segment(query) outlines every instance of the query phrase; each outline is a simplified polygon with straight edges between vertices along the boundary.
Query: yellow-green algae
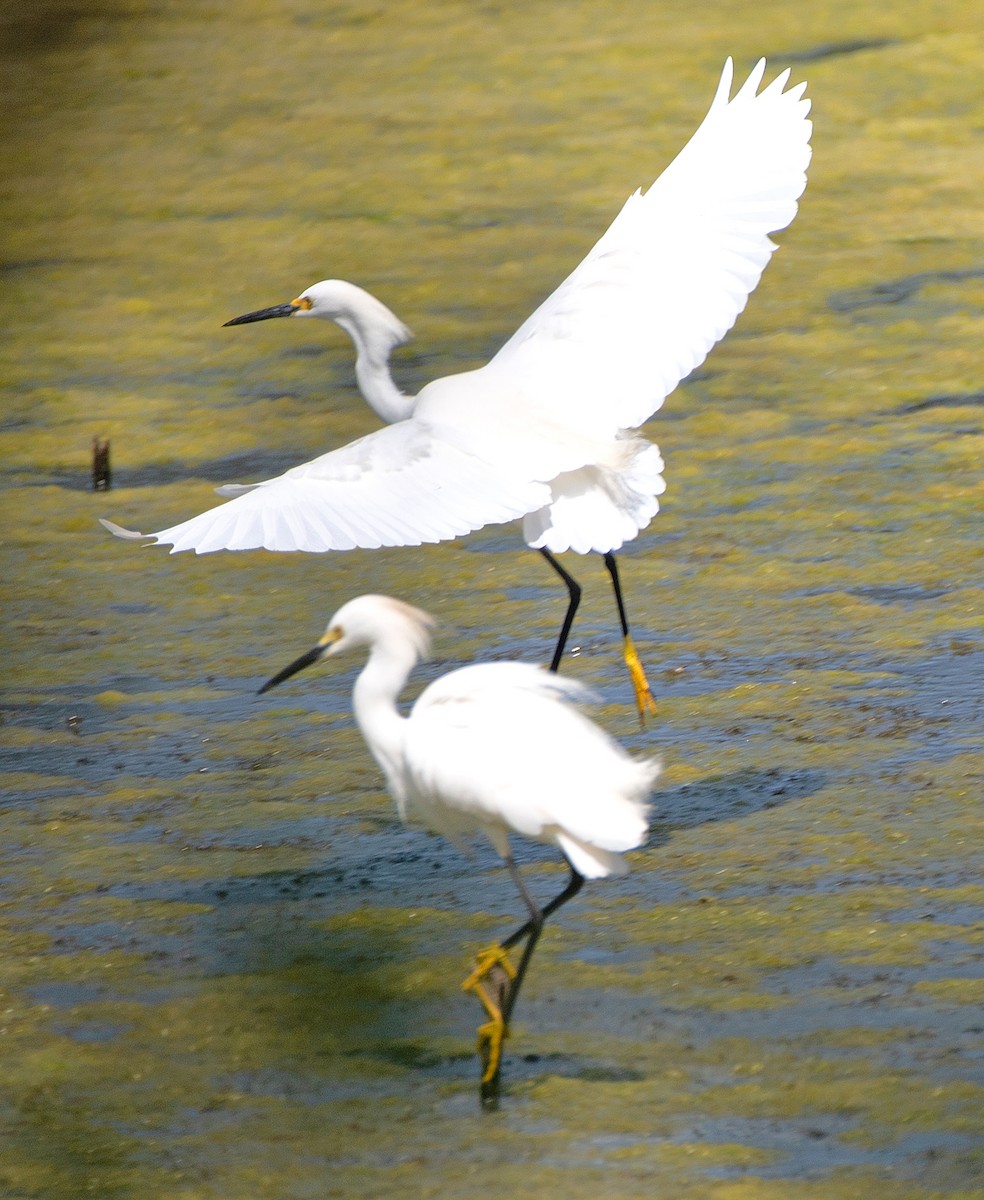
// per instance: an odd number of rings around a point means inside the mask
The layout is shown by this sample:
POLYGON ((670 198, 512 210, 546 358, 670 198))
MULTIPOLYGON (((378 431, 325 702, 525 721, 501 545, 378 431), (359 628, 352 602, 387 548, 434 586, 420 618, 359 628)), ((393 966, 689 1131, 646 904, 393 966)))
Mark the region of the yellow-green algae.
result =
MULTIPOLYGON (((251 0, 234 5, 117 1, 88 9, 51 0, 3 17, 7 134, 2 191, 5 343, 0 355, 4 497, 3 887, 0 900, 0 1192, 18 1198, 158 1196, 168 1200, 413 1196, 671 1197, 675 1200, 976 1200, 981 1194, 981 675, 980 315, 982 298, 980 12, 969 0, 873 5, 536 3, 524 6, 251 0), (624 577, 640 650, 658 681, 659 721, 636 729, 601 563, 577 562, 587 589, 568 669, 601 691, 600 719, 636 751, 664 756, 653 837, 626 880, 591 887, 545 937, 507 1049, 505 1111, 482 1121, 475 1102, 474 1003, 456 988, 474 949, 518 918, 518 904, 487 853, 472 864, 398 822, 346 712, 351 670, 340 664, 268 703, 254 689, 316 638, 331 608, 361 590, 393 591, 436 611, 444 627, 420 680, 479 656, 546 658, 562 604, 553 580, 511 529, 486 531, 458 545, 333 556, 174 556, 112 542, 94 523, 100 515, 155 529, 212 504, 214 483, 270 473, 373 428, 354 386, 345 336, 319 325, 220 330, 221 321, 335 274, 375 289, 417 332, 395 363, 406 387, 481 362, 576 262, 636 185, 648 182, 695 127, 727 53, 743 72, 761 52, 811 83, 816 151, 801 212, 734 332, 651 425, 669 465, 662 513, 625 555, 624 577), (108 496, 87 491, 90 440, 111 437, 116 487, 108 496)), ((564 875, 540 857, 527 868, 545 895, 564 875)))

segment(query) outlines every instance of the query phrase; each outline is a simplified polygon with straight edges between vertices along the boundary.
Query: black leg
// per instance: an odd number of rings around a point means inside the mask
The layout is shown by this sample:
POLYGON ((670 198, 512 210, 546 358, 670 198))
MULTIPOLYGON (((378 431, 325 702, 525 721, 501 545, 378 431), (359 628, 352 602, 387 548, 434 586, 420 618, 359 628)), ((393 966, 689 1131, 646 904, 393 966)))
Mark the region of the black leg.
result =
POLYGON ((569 603, 549 670, 553 672, 557 672, 570 631, 581 597, 581 589, 579 584, 561 565, 551 552, 545 548, 541 548, 540 552, 562 579, 567 587, 569 598, 569 603))
POLYGON ((509 1022, 527 969, 547 918, 577 893, 583 885, 584 878, 572 865, 570 879, 562 891, 541 908, 530 893, 511 856, 506 861, 506 865, 523 899, 529 913, 529 919, 497 947, 491 948, 488 970, 483 968, 481 955, 479 968, 466 983, 467 988, 476 992, 491 1019, 479 1029, 479 1048, 483 1071, 480 1087, 480 1104, 485 1111, 495 1111, 499 1106, 502 1039, 507 1035, 509 1022), (505 956, 505 951, 526 937, 518 968, 513 969, 505 956))
MULTIPOLYGON (((563 890, 540 910, 544 919, 548 917, 579 892, 584 882, 584 877, 571 866, 570 869, 571 873, 569 881, 563 890)), ((529 920, 500 944, 508 950, 531 931, 531 924, 529 920)))
MULTIPOLYGON (((546 915, 531 895, 513 859, 509 857, 506 861, 507 868, 525 903, 530 916, 528 922, 522 927, 528 930, 525 945, 503 1009, 503 1020, 507 1026, 535 947, 541 935, 545 921, 546 915)), ((519 935, 513 935, 516 941, 519 935)))
POLYGON ((531 895, 514 861, 510 858, 506 864, 515 883, 522 896, 530 914, 530 920, 501 944, 506 948, 512 946, 527 932, 527 939, 517 971, 512 983, 503 1016, 507 1025, 514 1007, 526 970, 547 918, 554 912, 579 892, 585 880, 571 865, 571 877, 563 890, 541 909, 531 895))
POLYGON ((616 560, 612 551, 604 554, 604 561, 612 580, 614 591, 623 637, 629 637, 629 629, 620 584, 616 560))
POLYGON ((604 555, 605 563, 611 577, 624 641, 624 657, 634 689, 641 726, 645 722, 646 713, 655 714, 656 704, 630 634, 620 583, 616 559, 611 551, 604 555))

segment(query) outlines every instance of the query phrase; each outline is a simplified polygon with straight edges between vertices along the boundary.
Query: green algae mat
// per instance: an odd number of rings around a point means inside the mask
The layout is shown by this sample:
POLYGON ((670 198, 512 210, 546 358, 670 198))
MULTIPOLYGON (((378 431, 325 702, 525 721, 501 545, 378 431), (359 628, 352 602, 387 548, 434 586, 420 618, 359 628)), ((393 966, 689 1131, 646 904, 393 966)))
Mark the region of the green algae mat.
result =
MULTIPOLYGON (((0 713, 0 1196, 13 1200, 527 1196, 699 1200, 963 1200, 984 1196, 984 1000, 982 523, 984 236, 980 11, 976 4, 623 3, 110 2, 95 6, 50 2, 0 15, 5 92, 0 373, 4 666, 0 713), (475 949, 517 923, 517 898, 489 850, 470 859, 398 819, 348 714, 353 668, 343 664, 269 698, 256 687, 317 638, 330 611, 360 591, 387 591, 431 610, 441 623, 434 656, 412 686, 474 658, 548 658, 565 600, 549 570, 509 526, 438 547, 318 556, 169 555, 112 540, 96 518, 157 529, 212 504, 214 485, 266 477, 375 427, 353 384, 351 346, 335 328, 296 322, 221 329, 224 321, 335 275, 371 288, 416 331, 394 366, 406 388, 483 362, 584 255, 633 189, 655 177, 698 125, 727 54, 741 77, 759 55, 810 83, 815 155, 801 210, 734 331, 646 428, 668 462, 662 512, 621 558, 629 611, 660 708, 639 730, 601 561, 573 561, 586 592, 564 669, 601 693, 598 719, 634 752, 663 757, 652 835, 626 879, 590 884, 545 933, 506 1048, 502 1111, 479 1113, 474 1034, 481 1010, 458 989, 475 949), (91 440, 110 439, 114 488, 91 491, 91 440)), ((545 850, 524 846, 520 860, 538 896, 558 890, 565 874, 545 850)))

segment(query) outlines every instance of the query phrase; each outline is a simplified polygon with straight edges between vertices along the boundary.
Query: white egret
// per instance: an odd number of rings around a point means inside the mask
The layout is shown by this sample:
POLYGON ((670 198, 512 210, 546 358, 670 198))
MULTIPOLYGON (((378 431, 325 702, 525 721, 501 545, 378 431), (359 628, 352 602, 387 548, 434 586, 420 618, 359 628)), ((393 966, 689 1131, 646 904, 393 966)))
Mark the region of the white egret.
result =
POLYGON ((252 549, 313 552, 437 542, 522 516, 524 537, 563 577, 570 598, 552 664, 557 669, 579 600, 581 588, 553 556, 568 550, 603 554, 615 591, 627 660, 641 714, 653 701, 629 633, 614 553, 653 519, 664 485, 659 448, 633 433, 734 324, 776 246, 767 235, 790 224, 805 184, 811 126, 802 83, 786 91, 788 69, 759 93, 766 63, 761 60, 732 99, 733 62, 728 58, 707 116, 688 143, 646 193, 634 192, 592 251, 483 368, 431 381, 416 397, 402 394, 389 372, 389 354, 410 332, 383 304, 353 284, 331 279, 308 288, 297 300, 240 316, 230 325, 284 316, 323 317, 347 331, 356 346, 356 376, 365 399, 388 426, 262 483, 218 488, 231 502, 148 536, 104 522, 119 537, 151 537, 178 552, 252 549))
POLYGON ((270 679, 259 691, 264 692, 324 657, 357 648, 368 648, 368 659, 352 689, 356 724, 383 773, 402 819, 412 813, 467 852, 467 836, 483 833, 503 859, 529 913, 528 920, 509 937, 483 951, 462 987, 477 992, 489 1019, 478 1031, 483 1064, 482 1097, 484 1107, 496 1106, 502 1042, 524 976, 546 917, 577 893, 584 880, 626 873, 623 853, 641 845, 647 834, 647 798, 659 771, 657 762, 632 760, 606 733, 573 705, 589 696, 583 686, 530 664, 514 662, 473 665, 451 671, 428 685, 405 718, 398 710, 396 700, 416 662, 427 653, 432 619, 420 610, 387 596, 362 595, 339 608, 317 645, 270 679), (570 869, 570 880, 559 894, 541 908, 527 887, 510 852, 510 832, 558 847, 570 869), (510 963, 507 949, 525 940, 518 967, 510 963), (501 993, 486 983, 495 970, 506 983, 501 993))

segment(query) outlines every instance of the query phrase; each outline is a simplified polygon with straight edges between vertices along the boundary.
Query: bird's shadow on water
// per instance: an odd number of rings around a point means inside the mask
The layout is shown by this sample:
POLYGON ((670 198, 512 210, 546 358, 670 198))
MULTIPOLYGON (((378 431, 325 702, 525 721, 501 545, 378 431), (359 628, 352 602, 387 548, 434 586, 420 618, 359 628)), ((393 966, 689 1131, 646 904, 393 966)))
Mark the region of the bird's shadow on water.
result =
MULTIPOLYGON (((385 906, 400 907, 427 906, 462 915, 463 929, 466 916, 510 912, 522 917, 521 907, 499 857, 482 839, 475 844, 471 856, 466 856, 439 836, 401 823, 394 813, 382 812, 371 818, 361 817, 358 831, 340 829, 334 843, 341 851, 330 864, 302 871, 272 871, 250 876, 203 882, 182 890, 181 899, 187 902, 262 905, 292 903, 307 905, 313 918, 358 907, 385 906)), ((649 849, 670 843, 677 832, 712 823, 741 819, 815 794, 826 785, 827 775, 819 770, 773 768, 746 769, 654 792, 649 849)), ((559 856, 553 847, 515 839, 514 852, 519 866, 535 873, 539 867, 559 865, 559 856)), ((547 889, 554 887, 555 879, 551 873, 547 889)))
POLYGON ((655 797, 655 811, 650 844, 658 846, 670 841, 675 831, 696 828, 706 823, 740 818, 810 796, 825 787, 827 776, 818 770, 765 769, 748 769, 686 784, 674 789, 658 791, 655 797))
MULTIPOLYGON (((353 820, 331 814, 329 805, 322 830, 325 860, 303 868, 177 877, 167 872, 113 882, 99 891, 122 902, 147 903, 148 921, 127 919, 127 952, 156 967, 120 990, 107 982, 88 992, 69 985, 40 992, 32 999, 51 1006, 54 1021, 72 1041, 119 1035, 142 1039, 168 1014, 187 1013, 190 1024, 227 1028, 203 1065, 218 1095, 224 1088, 261 1105, 274 1099, 288 1106, 397 1099, 422 1086, 451 1118, 472 1119, 478 1112, 478 1069, 472 1033, 482 1016, 477 1003, 457 990, 477 946, 508 933, 523 916, 513 886, 491 848, 481 844, 470 860, 435 834, 402 825, 391 809, 353 820), (177 912, 163 930, 159 916, 161 903, 177 912), (247 1014, 242 1023, 228 1017, 231 1011, 247 1014)), ((656 792, 649 848, 664 846, 680 832, 714 822, 734 821, 811 795, 825 784, 821 772, 775 767, 720 775, 656 792)), ((585 1082, 631 1082, 639 1073, 578 1041, 577 1030, 595 1031, 599 1017, 591 993, 550 996, 549 1020, 571 1028, 570 1049, 542 1048, 533 1032, 516 1039, 504 1061, 506 1103, 520 1103, 524 1085, 547 1076, 564 1076, 585 1082)), ((562 953, 583 954, 582 919, 618 921, 602 903, 612 897, 642 909, 679 892, 681 884, 637 863, 627 878, 590 885, 559 919, 562 953)), ((87 1081, 80 1076, 62 1099, 45 1096, 34 1131, 64 1126, 59 1154, 70 1170, 82 1170, 86 1125, 68 1117, 73 1096, 85 1097, 87 1081)), ((555 849, 517 840, 516 853, 530 886, 542 900, 559 890, 565 877, 555 849)), ((181 1139, 190 1124, 204 1130, 216 1119, 206 1096, 201 1103, 165 1111, 153 1135, 181 1139)), ((106 925, 78 928, 79 948, 110 953, 122 934, 106 925)), ((591 963, 619 970, 619 953, 593 937, 591 963)), ((538 1009, 521 1003, 520 1021, 539 1022, 538 1009)), ((634 1019, 644 1021, 647 1005, 632 997, 634 1019)), ((165 1083, 170 1067, 165 1055, 158 1066, 165 1083)))
MULTIPOLYGON (((204 1065, 212 1088, 264 1105, 275 1100, 289 1112, 317 1104, 392 1100, 422 1087, 447 1118, 473 1120, 478 1116, 478 1068, 472 1030, 483 1014, 456 987, 475 947, 512 929, 519 908, 512 884, 491 848, 481 845, 470 860, 434 834, 403 826, 391 810, 354 822, 325 814, 325 862, 312 868, 178 879, 164 875, 116 883, 104 890, 118 898, 198 908, 163 935, 154 920, 138 935, 139 922, 128 924, 129 950, 173 967, 126 997, 103 985, 90 997, 71 989, 33 997, 62 1015, 67 1036, 84 1042, 91 1032, 133 1018, 133 999, 155 1029, 161 1013, 187 1008, 202 1025, 226 1022, 229 1032, 204 1065), (230 1003, 244 1014, 245 1043, 228 1015, 230 1003), (120 998, 132 1003, 118 1013, 120 998)), ((720 775, 656 792, 649 848, 670 843, 676 833, 714 822, 737 820, 811 795, 825 785, 822 772, 775 767, 720 775)), ((633 1083, 644 1073, 572 1041, 570 1050, 540 1052, 534 1034, 516 1040, 504 1059, 506 1104, 522 1103, 523 1086, 546 1076, 562 1076, 586 1083, 633 1083)), ((58 1154, 68 1174, 87 1178, 83 1147, 93 1131, 73 1117, 71 1087, 64 1098, 45 1097, 31 1134, 57 1132, 58 1154)), ((205 1098, 168 1110, 153 1124, 153 1136, 178 1139, 228 1117, 205 1098)), ((517 842, 517 857, 538 894, 555 892, 562 878, 554 848, 517 842)), ((637 868, 615 884, 621 899, 644 906, 673 886, 655 872, 637 868)), ((554 1023, 569 1003, 572 1035, 585 1021, 590 1029, 598 1014, 589 995, 555 996, 550 1018, 554 1023)), ((618 961, 601 939, 593 939, 593 962, 618 961)), ((133 1195, 124 1173, 114 1196, 133 1195)), ((578 910, 560 920, 578 929, 578 910)), ((158 1064, 165 1084, 169 1068, 166 1055, 158 1064)), ((118 1164, 122 1173, 129 1156, 121 1151, 118 1164)), ((638 998, 632 998, 632 1011, 640 1021, 638 998)), ((78 1096, 85 1096, 86 1081, 78 1079, 78 1096)), ((136 1141, 144 1135, 130 1122, 136 1141)), ((582 894, 589 905, 594 887, 582 894)))
MULTIPOLYGON (((57 1086, 43 1079, 23 1091, 4 1147, 13 1162, 30 1165, 39 1178, 57 1178, 65 1196, 92 1193, 123 1200, 146 1193, 146 1173, 138 1169, 148 1153, 216 1135, 221 1139, 235 1115, 273 1106, 278 1116, 268 1121, 271 1137, 285 1136, 309 1106, 406 1096, 408 1070, 434 1075, 438 1083, 471 1081, 476 1072, 470 1040, 462 1036, 460 1053, 435 1052, 430 1030, 440 1025, 446 1001, 441 987, 422 982, 414 968, 421 950, 392 920, 372 929, 369 918, 350 928, 324 928, 272 899, 292 895, 281 871, 241 880, 239 892, 220 880, 196 890, 201 899, 212 896, 211 910, 162 938, 132 922, 129 954, 145 949, 158 968, 139 979, 41 984, 28 992, 33 1003, 44 1006, 50 1027, 66 1045, 80 1047, 59 1069, 57 1086), (138 1083, 140 1062, 153 1063, 153 1082, 138 1083), (199 1031, 222 1030, 201 1050, 199 1031), (163 1044, 158 1030, 173 1023, 172 1040, 163 1044), (413 988, 401 981, 401 972, 413 973, 413 988)), ((307 890, 296 880, 293 897, 302 900, 307 890)))
MULTIPOLYGON (((454 958, 465 972, 473 945, 506 934, 522 916, 511 882, 491 849, 482 845, 470 859, 435 835, 402 826, 394 815, 382 814, 347 832, 340 826, 328 841, 336 850, 332 861, 316 868, 189 881, 151 881, 114 888, 117 894, 210 906, 209 915, 200 917, 182 954, 208 974, 242 975, 248 993, 253 972, 269 973, 283 981, 284 998, 276 1003, 275 1027, 294 1050, 254 1073, 242 1072, 233 1082, 239 1091, 285 1092, 299 1089, 320 1100, 401 1087, 399 1077, 410 1071, 441 1084, 474 1082, 475 1064, 470 1042, 471 1003, 457 994, 454 958), (331 1056, 318 1049, 328 1037, 340 1046, 331 1056), (295 1056, 309 1063, 298 1080, 295 1056), (462 1041, 460 1049, 448 1050, 447 1039, 462 1041), (358 1063, 366 1063, 365 1079, 359 1083, 358 1063), (326 1008, 324 995, 336 997, 326 1008), (435 965, 433 955, 449 960, 435 965)), ((735 820, 810 796, 825 785, 823 772, 775 767, 716 776, 657 793, 649 848, 669 844, 677 832, 714 822, 735 820)), ((619 1066, 577 1054, 543 1057, 534 1052, 510 1056, 506 1074, 513 1083, 545 1073, 596 1079, 622 1078, 619 1066)), ((517 842, 517 859, 541 901, 559 888, 558 856, 553 848, 517 842)), ((681 886, 638 868, 617 884, 620 898, 644 904, 681 886)), ((577 910, 562 920, 579 923, 577 910)), ((593 962, 606 954, 596 945, 593 962)))

